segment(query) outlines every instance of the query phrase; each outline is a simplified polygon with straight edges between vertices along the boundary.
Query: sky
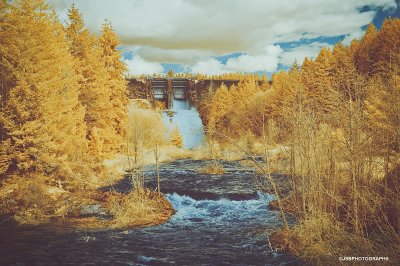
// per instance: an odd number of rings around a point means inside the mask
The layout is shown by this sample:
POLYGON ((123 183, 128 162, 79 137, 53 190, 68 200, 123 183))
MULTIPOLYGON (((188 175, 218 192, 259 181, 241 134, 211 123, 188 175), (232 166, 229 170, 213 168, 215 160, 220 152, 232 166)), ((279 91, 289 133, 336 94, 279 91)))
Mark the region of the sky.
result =
POLYGON ((287 68, 296 60, 300 65, 305 57, 314 58, 322 47, 331 47, 340 41, 348 45, 354 37, 360 39, 369 23, 374 23, 379 30, 385 17, 400 17, 400 0, 221 0, 92 0, 49 0, 49 5, 55 9, 62 22, 67 21, 67 11, 73 3, 81 12, 88 28, 98 35, 106 18, 110 22, 121 40, 120 50, 131 75, 166 73, 170 68, 176 73, 182 72, 215 75, 232 72, 261 73, 269 74, 287 68))

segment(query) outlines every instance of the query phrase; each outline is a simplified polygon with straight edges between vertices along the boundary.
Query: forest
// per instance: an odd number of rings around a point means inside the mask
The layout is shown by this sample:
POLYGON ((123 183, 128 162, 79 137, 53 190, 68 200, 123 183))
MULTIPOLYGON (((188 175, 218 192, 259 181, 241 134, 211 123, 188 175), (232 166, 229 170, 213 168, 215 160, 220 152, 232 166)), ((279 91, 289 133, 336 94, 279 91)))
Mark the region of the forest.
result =
POLYGON ((78 9, 73 4, 68 12, 68 21, 63 24, 42 0, 0 0, 0 215, 22 224, 46 224, 56 219, 68 219, 79 227, 124 228, 162 224, 172 217, 176 210, 160 184, 159 164, 180 159, 211 160, 202 171, 211 175, 224 173, 223 160, 235 158, 249 158, 248 163, 256 172, 256 184, 261 192, 274 195, 274 200, 269 203, 269 208, 278 211, 282 226, 268 237, 271 246, 313 264, 337 261, 337 257, 351 254, 355 256, 371 255, 388 256, 393 263, 399 258, 400 234, 400 19, 386 19, 379 31, 371 23, 360 40, 355 39, 347 46, 339 42, 332 49, 323 47, 315 59, 305 58, 304 62, 294 62, 290 69, 273 73, 271 77, 242 73, 230 73, 214 76, 169 72, 167 76, 203 80, 216 80, 220 86, 210 85, 195 105, 204 127, 205 144, 193 150, 184 149, 182 137, 177 127, 168 130, 163 123, 163 108, 144 99, 132 101, 128 98, 126 66, 121 60, 120 43, 110 21, 105 21, 99 36, 88 30, 78 9), (80 218, 81 207, 100 203, 115 219, 99 221, 96 217, 80 218), (141 166, 156 164, 157 188, 153 191, 145 186, 141 166), (115 191, 99 191, 101 187, 109 186, 126 176, 132 183, 133 190, 126 194, 115 191), (290 185, 289 191, 283 192, 275 174, 285 175, 290 185), (239 82, 227 87, 233 79, 239 82))
MULTIPOLYGON (((69 9, 67 26, 62 24, 43 1, 18 1, 11 3, 1 0, 0 35, 1 80, 0 147, 1 212, 22 223, 46 223, 54 217, 61 217, 77 213, 82 204, 97 201, 100 196, 95 189, 108 184, 115 179, 116 174, 109 171, 103 162, 121 151, 125 153, 128 123, 128 100, 125 76, 126 67, 121 61, 121 55, 117 48, 119 41, 110 23, 106 21, 102 27, 101 35, 97 37, 87 29, 79 11, 73 6, 69 9)), ((127 199, 119 194, 107 196, 107 202, 116 214, 122 216, 118 223, 124 223, 124 217, 129 214, 121 211, 126 201, 144 201, 152 196, 147 193, 142 198, 135 194, 127 199)), ((158 204, 160 200, 165 204, 165 200, 161 199, 152 200, 158 204)), ((130 223, 143 223, 143 221, 135 221, 136 217, 130 223)), ((140 220, 142 216, 130 212, 140 220)))
MULTIPOLYGON (((267 176, 274 172, 285 173, 290 177, 291 194, 281 200, 279 207, 298 217, 299 224, 289 230, 287 223, 284 229, 274 235, 277 244, 304 258, 313 259, 320 257, 322 264, 324 256, 347 253, 360 254, 387 253, 393 256, 399 251, 400 209, 400 167, 399 163, 400 137, 400 19, 386 19, 379 32, 371 23, 361 41, 354 39, 348 47, 338 42, 332 49, 323 48, 314 61, 306 57, 301 67, 295 62, 289 71, 281 71, 272 75, 271 84, 260 85, 251 76, 243 79, 238 85, 228 88, 223 84, 218 88, 210 88, 207 96, 199 105, 200 116, 207 127, 208 142, 231 146, 235 143, 240 143, 241 149, 251 153, 253 148, 269 157, 269 166, 260 168, 263 175, 267 176), (279 154, 270 153, 272 147, 281 147, 279 154), (257 142, 263 146, 261 150, 255 146, 257 142)), ((266 190, 274 192, 273 181, 269 180, 264 186, 266 190)))

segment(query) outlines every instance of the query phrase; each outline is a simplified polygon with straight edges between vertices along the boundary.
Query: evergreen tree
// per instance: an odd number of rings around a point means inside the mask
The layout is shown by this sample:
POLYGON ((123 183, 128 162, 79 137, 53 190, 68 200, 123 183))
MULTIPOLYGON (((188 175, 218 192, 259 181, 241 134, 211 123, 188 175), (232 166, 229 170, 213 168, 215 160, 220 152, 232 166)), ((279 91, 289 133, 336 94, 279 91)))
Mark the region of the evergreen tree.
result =
POLYGON ((358 48, 356 52, 354 57, 357 70, 361 73, 365 75, 367 75, 371 74, 372 70, 372 57, 371 46, 375 39, 377 35, 377 31, 375 26, 371 23, 368 27, 365 34, 361 40, 358 48))
POLYGON ((344 47, 340 42, 334 47, 333 54, 334 58, 333 79, 333 85, 335 89, 341 93, 346 100, 355 98, 355 90, 356 84, 355 84, 358 80, 359 75, 358 74, 353 61, 351 48, 344 47))
POLYGON ((172 130, 170 134, 170 140, 172 144, 178 147, 182 147, 183 145, 183 139, 179 131, 178 127, 175 126, 172 130))
POLYGON ((208 129, 212 134, 216 132, 224 129, 227 125, 228 121, 228 116, 227 118, 228 113, 232 110, 233 105, 232 98, 230 93, 224 83, 222 83, 215 93, 213 97, 211 102, 211 106, 209 114, 209 120, 208 129))
POLYGON ((369 61, 371 73, 377 75, 381 76, 384 80, 389 80, 393 74, 400 75, 400 71, 399 67, 400 63, 400 19, 386 19, 383 23, 381 28, 373 42, 369 46, 370 52, 369 61))
POLYGON ((320 121, 326 119, 326 115, 334 108, 336 97, 335 93, 332 87, 333 68, 334 62, 333 56, 331 50, 323 47, 314 62, 311 61, 306 58, 302 67, 301 72, 302 81, 305 86, 305 104, 316 114, 317 114, 320 121))
POLYGON ((121 60, 121 56, 119 50, 116 49, 119 42, 118 38, 113 29, 110 23, 107 22, 103 24, 102 33, 99 42, 102 52, 101 59, 105 67, 108 74, 108 86, 111 91, 110 102, 112 106, 112 110, 109 110, 111 118, 111 124, 114 130, 114 135, 109 137, 114 145, 114 149, 119 149, 123 143, 123 139, 126 133, 128 96, 127 82, 123 76, 127 69, 125 65, 121 60))
POLYGON ((111 123, 112 117, 110 114, 113 107, 110 101, 111 95, 111 89, 108 83, 108 73, 102 61, 102 51, 98 45, 95 37, 88 30, 84 28, 84 22, 82 16, 74 5, 68 11, 69 22, 66 29, 67 36, 70 43, 70 51, 74 58, 76 75, 79 79, 80 91, 79 99, 84 107, 86 108, 85 121, 87 125, 87 137, 90 141, 89 144, 91 152, 96 156, 101 156, 111 151, 114 144, 109 141, 115 134, 111 123))
MULTIPOLYGON (((2 148, 0 155, 1 171, 18 174, 37 173, 47 175, 70 177, 74 177, 74 171, 82 162, 87 146, 85 138, 84 109, 78 101, 78 85, 72 60, 61 24, 48 12, 47 7, 41 0, 22 0, 14 2, 6 20, 11 25, 1 33, 7 35, 7 42, 12 45, 13 64, 2 66, 6 73, 10 73, 6 78, 5 82, 10 85, 2 110, 2 131, 1 146, 10 147, 5 152, 2 148)), ((4 58, 9 55, 2 54, 6 49, 2 48, 0 57, 4 58)))
POLYGON ((167 77, 171 78, 175 77, 173 76, 175 75, 173 70, 171 69, 170 69, 167 74, 167 77))

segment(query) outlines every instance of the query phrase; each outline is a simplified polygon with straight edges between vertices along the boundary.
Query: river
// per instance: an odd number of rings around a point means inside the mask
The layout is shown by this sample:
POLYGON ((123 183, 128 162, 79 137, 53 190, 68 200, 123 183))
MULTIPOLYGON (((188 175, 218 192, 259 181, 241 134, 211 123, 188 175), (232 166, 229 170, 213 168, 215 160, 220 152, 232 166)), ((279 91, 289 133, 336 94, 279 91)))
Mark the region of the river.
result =
MULTIPOLYGON (((169 221, 162 225, 150 227, 125 230, 98 230, 78 231, 61 223, 56 223, 44 226, 18 226, 10 222, 2 222, 0 229, 0 264, 9 265, 293 265, 299 262, 296 259, 286 254, 270 250, 267 235, 281 226, 278 212, 268 210, 268 203, 272 196, 258 192, 253 183, 254 171, 239 161, 222 162, 226 173, 219 175, 200 174, 198 169, 207 165, 208 161, 181 160, 161 165, 161 189, 175 208, 176 212, 169 221)), ((154 189, 156 185, 154 167, 149 165, 144 170, 147 186, 154 189)), ((113 189, 126 193, 132 188, 127 178, 117 183, 113 189)))

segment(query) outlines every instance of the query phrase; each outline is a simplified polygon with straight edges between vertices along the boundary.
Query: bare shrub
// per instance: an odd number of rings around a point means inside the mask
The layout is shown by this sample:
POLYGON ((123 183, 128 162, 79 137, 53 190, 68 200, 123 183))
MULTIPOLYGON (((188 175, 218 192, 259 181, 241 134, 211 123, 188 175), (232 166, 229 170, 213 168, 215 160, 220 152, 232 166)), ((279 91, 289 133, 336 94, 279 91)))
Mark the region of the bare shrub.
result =
POLYGON ((134 108, 130 110, 128 121, 128 129, 126 143, 127 152, 126 152, 129 159, 130 168, 140 165, 140 163, 143 159, 145 155, 146 149, 152 149, 157 144, 161 145, 161 144, 165 143, 166 131, 164 124, 162 120, 161 113, 155 111, 150 109, 144 109, 134 108))

